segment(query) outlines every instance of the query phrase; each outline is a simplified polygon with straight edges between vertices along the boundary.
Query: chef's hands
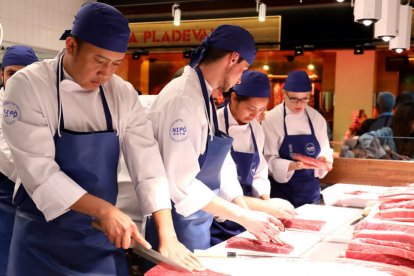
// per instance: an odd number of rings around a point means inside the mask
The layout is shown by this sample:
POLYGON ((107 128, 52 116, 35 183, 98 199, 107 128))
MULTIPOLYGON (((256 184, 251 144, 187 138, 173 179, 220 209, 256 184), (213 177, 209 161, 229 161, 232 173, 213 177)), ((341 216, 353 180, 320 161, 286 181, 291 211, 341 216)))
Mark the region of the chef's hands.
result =
POLYGON ((296 213, 293 205, 288 201, 283 199, 277 198, 271 198, 266 200, 265 199, 267 213, 279 219, 290 219, 294 217, 296 213))
POLYGON ((240 224, 248 231, 254 235, 258 240, 274 242, 278 244, 285 244, 278 236, 280 231, 284 231, 284 227, 283 223, 274 217, 270 215, 263 212, 259 212, 255 211, 245 210, 241 217, 240 224))
POLYGON ((104 233, 106 234, 109 241, 119 248, 128 249, 131 245, 132 239, 144 246, 146 248, 151 248, 151 246, 144 238, 139 232, 136 225, 129 216, 128 216, 116 207, 112 206, 109 210, 102 215, 98 220, 104 233))
POLYGON ((324 169, 328 171, 331 171, 333 167, 332 161, 331 163, 329 160, 328 161, 326 157, 322 156, 318 157, 317 160, 318 160, 325 163, 324 165, 325 167, 324 169))
POLYGON ((197 257, 182 244, 178 240, 175 235, 165 239, 160 240, 159 252, 163 255, 173 260, 187 269, 191 271, 201 271, 205 269, 197 257))

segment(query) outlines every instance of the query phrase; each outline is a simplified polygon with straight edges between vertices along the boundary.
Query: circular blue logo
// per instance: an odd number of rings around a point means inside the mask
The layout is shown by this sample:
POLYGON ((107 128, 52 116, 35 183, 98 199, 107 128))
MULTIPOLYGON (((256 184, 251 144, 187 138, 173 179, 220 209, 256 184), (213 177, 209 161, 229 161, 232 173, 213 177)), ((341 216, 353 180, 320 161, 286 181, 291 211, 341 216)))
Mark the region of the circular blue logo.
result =
POLYGON ((3 106, 3 114, 4 122, 9 125, 13 124, 17 121, 21 119, 21 111, 19 107, 16 103, 9 101, 4 101, 3 106))
POLYGON ((169 132, 170 134, 170 136, 173 141, 180 142, 185 140, 188 138, 188 134, 186 126, 183 120, 181 119, 177 119, 171 124, 169 132))
POLYGON ((310 155, 315 155, 315 150, 316 152, 315 145, 312 143, 307 143, 305 147, 306 153, 308 153, 310 155))

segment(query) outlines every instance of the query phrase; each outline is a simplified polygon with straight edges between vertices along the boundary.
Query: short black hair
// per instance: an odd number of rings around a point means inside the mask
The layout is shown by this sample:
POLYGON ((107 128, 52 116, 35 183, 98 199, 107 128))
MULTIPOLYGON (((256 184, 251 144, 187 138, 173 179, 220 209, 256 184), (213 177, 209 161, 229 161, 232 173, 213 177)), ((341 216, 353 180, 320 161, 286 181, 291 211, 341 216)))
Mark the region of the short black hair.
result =
MULTIPOLYGON (((206 54, 201 63, 206 64, 212 63, 220 59, 226 55, 233 52, 234 51, 230 51, 219 49, 214 47, 208 46, 206 52, 206 54)), ((242 62, 245 59, 240 56, 239 55, 238 63, 242 62)))

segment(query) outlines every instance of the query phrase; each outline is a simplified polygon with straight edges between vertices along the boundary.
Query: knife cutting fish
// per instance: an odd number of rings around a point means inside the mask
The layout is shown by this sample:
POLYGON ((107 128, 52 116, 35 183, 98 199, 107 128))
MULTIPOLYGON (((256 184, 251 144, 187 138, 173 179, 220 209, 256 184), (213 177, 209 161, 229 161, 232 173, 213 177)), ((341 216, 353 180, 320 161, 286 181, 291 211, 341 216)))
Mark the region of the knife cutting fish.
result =
MULTIPOLYGON (((186 272, 190 271, 184 267, 171 259, 164 256, 158 252, 150 248, 145 247, 142 245, 133 240, 131 242, 131 247, 134 253, 155 264, 160 264, 169 266, 173 268, 178 271, 186 272)), ((98 221, 94 220, 92 224, 93 227, 98 230, 103 231, 102 227, 98 221)))

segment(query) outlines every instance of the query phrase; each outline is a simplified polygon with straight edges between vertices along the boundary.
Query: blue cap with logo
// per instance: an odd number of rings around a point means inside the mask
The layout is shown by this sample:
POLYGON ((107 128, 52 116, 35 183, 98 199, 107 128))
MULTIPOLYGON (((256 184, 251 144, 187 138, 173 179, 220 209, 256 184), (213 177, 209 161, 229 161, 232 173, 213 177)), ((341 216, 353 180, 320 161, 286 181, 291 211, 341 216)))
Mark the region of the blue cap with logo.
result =
POLYGON ((311 81, 310 80, 307 73, 305 71, 301 71, 297 70, 299 71, 293 71, 289 73, 287 78, 283 87, 284 90, 291 92, 310 92, 312 89, 311 81))
POLYGON ((31 48, 26 46, 14 45, 16 46, 12 46, 8 47, 3 57, 2 62, 2 69, 3 67, 16 65, 21 66, 26 66, 38 61, 38 56, 37 58, 35 51, 31 48))
MULTIPOLYGON (((83 4, 75 17, 70 34, 84 41, 101 48, 112 51, 123 53, 127 51, 130 34, 130 30, 128 25, 128 21, 120 11, 113 7, 107 4, 98 2, 92 2, 83 4)), ((66 39, 68 32, 66 30, 60 39, 66 39)))
POLYGON ((263 98, 267 98, 270 97, 270 82, 266 74, 256 71, 245 71, 242 75, 240 83, 233 87, 233 89, 237 95, 243 96, 263 98))
POLYGON ((204 39, 202 43, 191 56, 190 65, 192 67, 194 67, 201 63, 206 53, 208 46, 223 50, 230 51, 234 51, 238 53, 244 59, 250 64, 252 64, 256 56, 256 48, 253 36, 245 29, 239 26, 231 25, 220 25, 209 35, 204 39))

